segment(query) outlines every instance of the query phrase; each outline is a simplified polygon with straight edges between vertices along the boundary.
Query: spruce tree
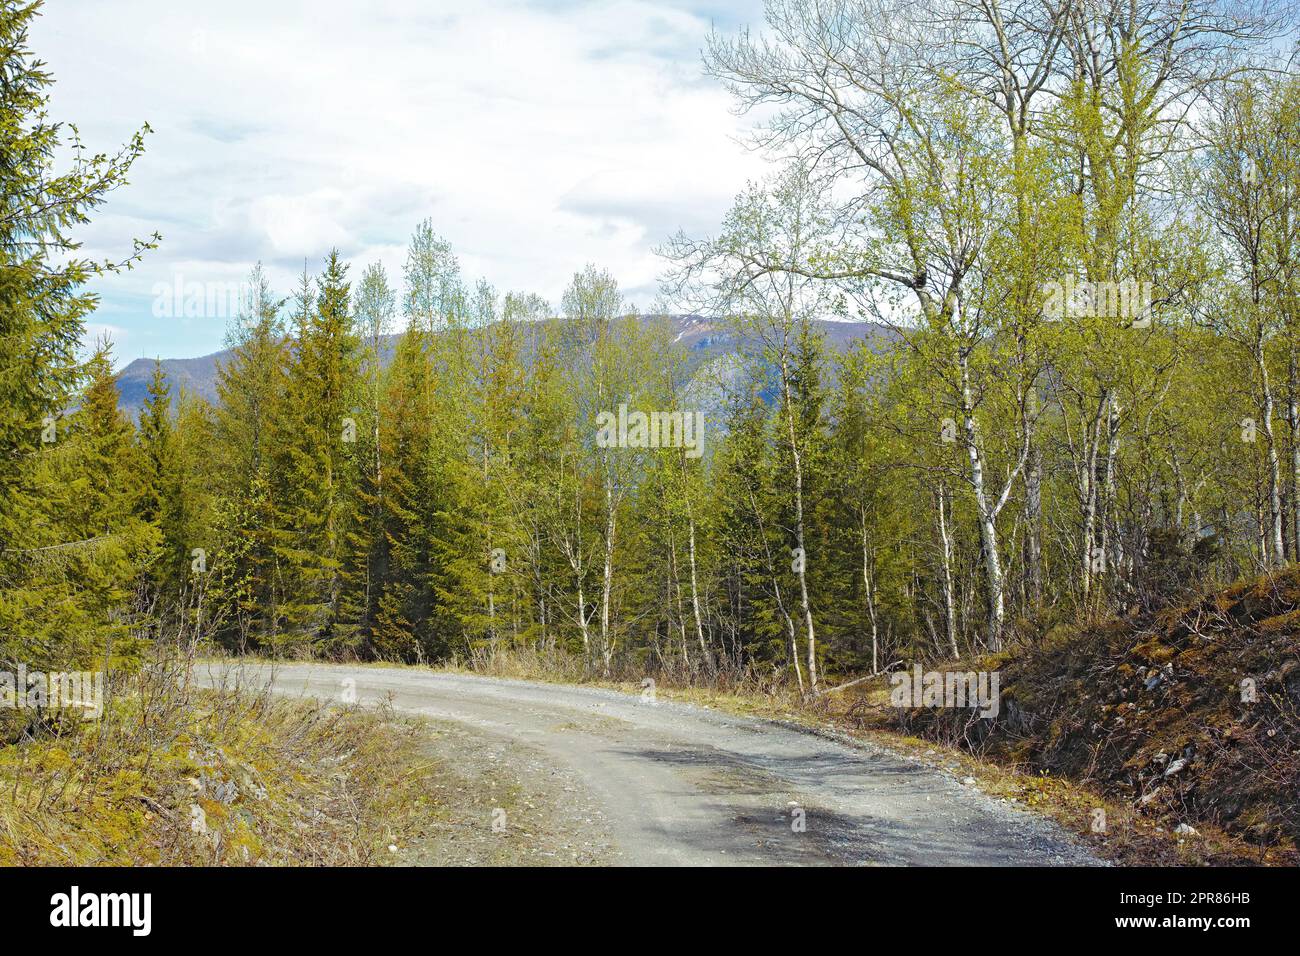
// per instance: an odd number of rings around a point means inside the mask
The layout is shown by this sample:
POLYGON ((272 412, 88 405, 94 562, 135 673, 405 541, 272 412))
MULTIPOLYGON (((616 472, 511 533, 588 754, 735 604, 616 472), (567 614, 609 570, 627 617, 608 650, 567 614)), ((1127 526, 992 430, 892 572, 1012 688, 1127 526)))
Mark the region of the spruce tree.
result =
POLYGON ((374 264, 364 272, 355 296, 354 314, 357 331, 364 336, 363 411, 357 422, 355 504, 346 542, 339 627, 339 640, 355 653, 370 655, 376 654, 375 632, 390 565, 388 530, 392 515, 386 498, 383 430, 392 426, 383 404, 383 358, 394 313, 395 296, 382 265, 374 264))
MULTIPOLYGON (((62 586, 43 574, 38 556, 74 549, 78 540, 56 509, 62 497, 40 483, 50 464, 44 457, 66 437, 66 423, 61 420, 86 378, 87 368, 77 359, 87 316, 96 306, 96 297, 84 287, 89 278, 130 265, 159 238, 139 242, 123 260, 95 262, 80 255, 72 234, 125 178, 134 160, 142 153, 146 126, 115 153, 93 154, 85 149, 75 128, 51 121, 47 114, 51 76, 28 48, 29 29, 41 6, 39 2, 0 5, 0 167, 0 346, 0 667, 20 662, 54 664, 63 641, 45 642, 33 633, 45 627, 57 635, 59 608, 82 607, 85 594, 52 592, 62 586), (60 157, 71 157, 66 172, 55 167, 60 157)), ((95 599, 109 599, 115 589, 104 588, 95 599)), ((79 587, 74 575, 63 583, 68 589, 79 587)), ((82 645, 93 638, 83 633, 82 645)))
POLYGON ((157 564, 149 573, 149 584, 155 595, 173 601, 184 578, 187 559, 183 478, 174 433, 171 389, 160 362, 156 362, 147 391, 146 402, 140 413, 137 435, 140 453, 140 484, 137 512, 141 518, 158 529, 162 539, 162 553, 157 564))
POLYGON ((142 467, 131 424, 119 409, 117 381, 105 343, 100 343, 87 366, 90 381, 56 448, 43 455, 36 483, 57 526, 59 541, 32 553, 30 588, 40 599, 27 613, 23 628, 50 656, 41 663, 92 666, 107 661, 116 667, 136 660, 156 608, 155 596, 142 586, 146 573, 160 557, 161 534, 156 526, 140 517, 142 467))
POLYGON ((282 302, 274 296, 260 262, 250 273, 248 295, 228 337, 234 356, 218 368, 217 384, 218 402, 213 423, 213 474, 214 512, 209 540, 212 552, 214 637, 242 650, 275 645, 279 624, 281 576, 275 550, 276 515, 273 503, 277 457, 273 453, 275 420, 281 409, 289 351, 280 314, 282 302))
POLYGON ((275 553, 280 562, 285 591, 281 615, 289 632, 281 643, 329 644, 337 637, 345 548, 354 502, 357 438, 362 426, 359 403, 360 343, 353 326, 347 268, 335 250, 327 257, 324 270, 313 288, 305 276, 298 300, 296 339, 273 429, 277 459, 275 553))

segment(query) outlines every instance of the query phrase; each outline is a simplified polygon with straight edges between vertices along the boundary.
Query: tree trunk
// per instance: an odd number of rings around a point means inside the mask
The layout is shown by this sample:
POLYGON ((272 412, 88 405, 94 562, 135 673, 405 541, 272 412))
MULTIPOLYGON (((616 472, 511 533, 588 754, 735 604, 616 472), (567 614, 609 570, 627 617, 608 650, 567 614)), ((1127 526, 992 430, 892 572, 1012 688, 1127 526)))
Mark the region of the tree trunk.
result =
POLYGON ((693 514, 688 507, 689 533, 689 555, 690 583, 692 591, 691 600, 697 637, 705 666, 711 671, 715 670, 716 665, 711 651, 706 641, 701 615, 697 576, 696 545, 696 528, 693 514))
POLYGON ((815 632, 806 579, 806 569, 808 558, 805 544, 802 459, 799 451, 794 422, 794 412, 788 367, 783 355, 781 365, 782 382, 787 416, 788 431, 795 481, 796 547, 801 558, 797 565, 801 599, 801 608, 806 630, 807 650, 807 662, 810 687, 815 691, 818 685, 815 632))
POLYGON ((1116 510, 1116 464, 1119 441, 1119 407, 1112 392, 1108 406, 1107 421, 1107 445, 1104 475, 1099 494, 1099 549, 1112 573, 1111 581, 1118 583, 1123 566, 1122 542, 1118 541, 1118 534, 1113 542, 1110 533, 1116 510))
POLYGON ((960 658, 957 635, 955 599, 952 569, 952 543, 947 521, 948 507, 948 494, 946 486, 941 483, 936 493, 938 508, 938 521, 941 543, 941 558, 943 577, 944 618, 946 634, 953 658, 960 658))
POLYGON ((615 503, 609 482, 613 480, 607 477, 606 492, 606 517, 601 607, 601 638, 604 676, 609 677, 614 650, 612 637, 610 631, 610 620, 612 597, 614 538, 616 527, 615 503))
POLYGON ((804 681, 800 663, 796 629, 792 618, 787 609, 782 596, 778 578, 766 536, 762 515, 752 490, 750 496, 751 506, 757 522, 759 534, 763 544, 769 575, 773 585, 774 596, 778 609, 786 622, 791 651, 791 659, 796 675, 800 696, 804 696, 805 690, 804 681))
POLYGON ((1041 491, 1042 469, 1042 453, 1031 435, 1029 456, 1026 467, 1025 482, 1026 499, 1025 504, 1026 535, 1025 542, 1025 561, 1028 598, 1031 609, 1036 611, 1041 607, 1043 599, 1043 573, 1041 536, 1042 518, 1042 495, 1041 491))
POLYGON ((677 562, 675 540, 670 534, 669 543, 670 560, 669 565, 670 578, 669 587, 674 594, 677 608, 677 624, 680 638, 683 661, 689 674, 690 670, 690 662, 686 629, 684 607, 677 562))
POLYGON ((1275 400, 1261 340, 1256 342, 1255 359, 1260 377, 1263 421, 1269 469, 1269 510, 1268 541, 1269 553, 1266 559, 1267 566, 1273 568, 1282 566, 1286 561, 1283 543, 1283 519, 1281 503, 1281 485, 1280 462, 1273 422, 1275 406, 1275 400))
POLYGON ((1300 395, 1296 392, 1300 385, 1300 371, 1298 367, 1296 350, 1292 349, 1289 362, 1289 392, 1288 417, 1291 458, 1291 561, 1300 561, 1300 395))
POLYGON ((1097 457, 1100 447, 1101 428, 1105 410, 1109 406, 1109 389, 1103 391, 1092 422, 1083 434, 1082 465, 1079 472, 1082 519, 1081 542, 1081 605, 1085 612, 1090 607, 1094 570, 1094 551, 1098 504, 1097 457))
POLYGON ((878 657, 878 624, 873 589, 872 554, 869 548, 865 508, 860 509, 862 553, 863 562, 862 566, 863 582, 871 635, 871 647, 872 675, 879 674, 878 657))
POLYGON ((971 472, 971 483, 975 497, 984 556, 987 597, 987 644, 991 651, 1001 650, 1001 631, 1004 619, 1003 577, 994 515, 989 503, 985 482, 983 460, 978 446, 970 382, 968 357, 962 352, 959 357, 961 378, 964 427, 971 472))

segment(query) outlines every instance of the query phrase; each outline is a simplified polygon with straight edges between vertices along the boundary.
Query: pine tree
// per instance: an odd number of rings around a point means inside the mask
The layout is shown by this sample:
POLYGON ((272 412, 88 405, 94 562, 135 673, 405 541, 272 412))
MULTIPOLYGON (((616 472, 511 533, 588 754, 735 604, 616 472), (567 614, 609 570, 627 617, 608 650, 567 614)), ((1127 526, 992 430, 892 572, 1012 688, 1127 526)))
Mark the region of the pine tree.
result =
MULTIPOLYGON (((84 613, 102 620, 108 608, 86 606, 91 597, 76 591, 85 582, 75 574, 56 580, 45 574, 43 562, 90 543, 79 542, 56 508, 65 499, 47 484, 51 464, 46 455, 68 436, 62 419, 89 371, 77 358, 87 316, 96 306, 96 297, 84 288, 88 278, 130 265, 158 239, 136 243, 134 251, 122 261, 93 262, 79 255, 70 231, 84 224, 112 190, 123 184, 133 161, 142 153, 146 126, 115 154, 88 154, 76 132, 47 119, 50 75, 28 49, 28 31, 41 6, 40 2, 0 4, 0 205, 5 214, 0 219, 0 667, 18 662, 56 664, 67 641, 85 650, 98 634, 73 631, 84 613), (70 155, 72 162, 65 173, 55 169, 57 160, 70 155), (67 629, 57 626, 63 608, 67 608, 67 629)), ((93 599, 108 599, 118 592, 105 581, 93 599)), ((115 561, 103 573, 120 569, 115 561)))
POLYGON ((389 427, 381 429, 381 455, 384 471, 383 528, 386 569, 377 602, 371 639, 375 654, 382 659, 419 660, 426 656, 430 602, 428 584, 430 549, 425 522, 429 437, 427 432, 426 403, 427 360, 424 345, 426 334, 412 326, 400 337, 384 388, 383 402, 389 427))
POLYGON ((147 577, 153 594, 174 602, 186 572, 187 558, 183 477, 174 433, 171 389, 160 362, 156 362, 147 391, 146 402, 140 413, 137 435, 140 453, 140 488, 137 511, 140 517, 158 529, 162 539, 162 555, 147 577))
POLYGON ((331 252, 313 289, 306 275, 298 297, 297 336, 273 430, 277 456, 275 554, 281 565, 284 592, 281 612, 287 631, 280 642, 286 646, 305 642, 329 644, 337 637, 344 551, 354 500, 357 436, 361 427, 359 401, 360 342, 353 327, 347 269, 336 250, 331 252))
POLYGON ((376 654, 375 630, 391 562, 387 530, 390 517, 385 491, 383 431, 387 417, 383 402, 383 374, 381 362, 386 345, 385 337, 392 323, 395 297, 382 266, 376 263, 366 269, 356 292, 354 310, 356 327, 364 336, 364 419, 358 420, 356 505, 347 537, 339 625, 340 641, 354 652, 370 656, 376 654))
POLYGON ((161 555, 161 535, 156 525, 140 518, 142 467, 131 424, 118 408, 117 378, 112 369, 107 343, 100 343, 87 365, 90 381, 56 448, 44 455, 36 480, 52 515, 57 515, 59 542, 32 553, 32 588, 44 599, 30 610, 24 623, 26 634, 53 651, 51 663, 124 665, 133 661, 140 651, 155 608, 154 596, 140 585, 161 555))
POLYGON ((277 527, 273 497, 278 459, 273 453, 276 417, 284 407, 285 368, 290 356, 280 315, 281 302, 275 298, 260 263, 250 273, 248 297, 229 336, 233 359, 217 368, 218 403, 213 422, 213 477, 214 513, 207 538, 212 558, 212 614, 215 637, 238 649, 276 646, 283 581, 274 547, 277 527))

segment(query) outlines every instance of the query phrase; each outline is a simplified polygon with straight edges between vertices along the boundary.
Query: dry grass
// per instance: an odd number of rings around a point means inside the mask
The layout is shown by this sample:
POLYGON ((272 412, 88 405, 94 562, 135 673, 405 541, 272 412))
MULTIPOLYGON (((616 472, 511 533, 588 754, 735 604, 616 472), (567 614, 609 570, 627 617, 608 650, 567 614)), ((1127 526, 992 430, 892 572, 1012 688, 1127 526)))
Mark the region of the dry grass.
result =
POLYGON ((119 679, 106 714, 99 721, 61 720, 29 725, 17 740, 0 749, 0 865, 330 865, 387 863, 389 845, 413 841, 433 809, 424 782, 429 760, 420 751, 423 727, 381 710, 333 709, 309 702, 280 700, 239 688, 206 692, 189 684, 189 661, 159 661, 136 676, 119 679))

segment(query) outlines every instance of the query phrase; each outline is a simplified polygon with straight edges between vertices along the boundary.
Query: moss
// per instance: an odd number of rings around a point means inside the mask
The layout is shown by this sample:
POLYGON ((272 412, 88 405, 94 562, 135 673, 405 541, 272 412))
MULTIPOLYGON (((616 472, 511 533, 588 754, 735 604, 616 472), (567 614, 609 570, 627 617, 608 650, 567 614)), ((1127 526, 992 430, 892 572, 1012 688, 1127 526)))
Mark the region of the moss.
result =
POLYGON ((1132 653, 1136 657, 1150 664, 1164 664, 1175 657, 1176 650, 1163 644, 1154 637, 1149 640, 1134 647, 1132 653))
POLYGON ((1265 619, 1257 624, 1258 631, 1265 635, 1288 634, 1300 633, 1300 608, 1265 619))

